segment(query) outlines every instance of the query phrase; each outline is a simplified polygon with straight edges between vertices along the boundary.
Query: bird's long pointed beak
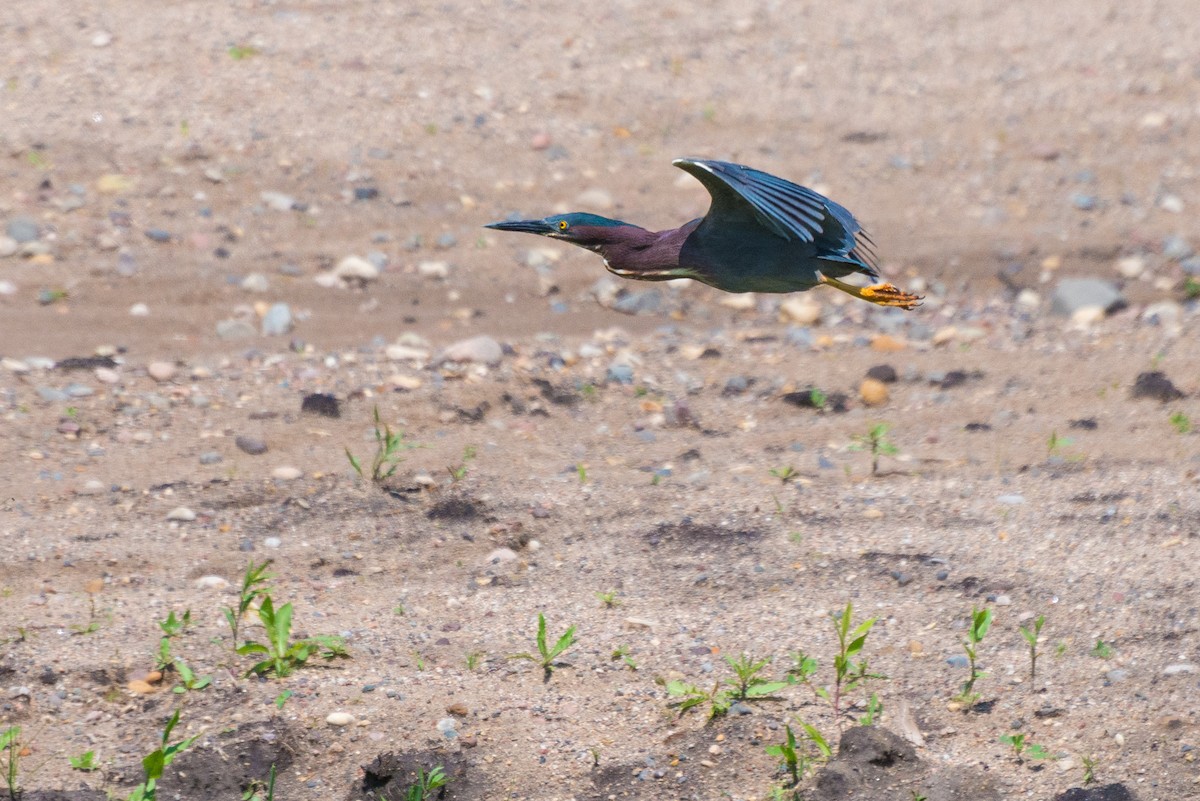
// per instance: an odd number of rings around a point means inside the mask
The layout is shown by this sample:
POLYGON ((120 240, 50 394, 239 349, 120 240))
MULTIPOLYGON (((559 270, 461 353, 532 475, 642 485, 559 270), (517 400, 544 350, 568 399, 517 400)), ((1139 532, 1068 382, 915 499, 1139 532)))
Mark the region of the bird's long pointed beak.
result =
POLYGON ((489 224, 483 227, 497 230, 528 233, 540 235, 549 235, 557 233, 558 228, 543 220, 525 220, 523 221, 502 221, 489 224))

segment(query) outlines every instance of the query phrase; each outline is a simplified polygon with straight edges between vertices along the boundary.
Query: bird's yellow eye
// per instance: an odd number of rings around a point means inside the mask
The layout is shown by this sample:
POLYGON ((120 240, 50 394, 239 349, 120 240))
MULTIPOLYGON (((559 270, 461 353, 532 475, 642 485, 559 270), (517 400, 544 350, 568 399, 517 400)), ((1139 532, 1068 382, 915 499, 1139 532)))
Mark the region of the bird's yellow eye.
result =
POLYGON ((565 220, 560 220, 558 224, 559 231, 564 231, 568 229, 569 223, 565 220))

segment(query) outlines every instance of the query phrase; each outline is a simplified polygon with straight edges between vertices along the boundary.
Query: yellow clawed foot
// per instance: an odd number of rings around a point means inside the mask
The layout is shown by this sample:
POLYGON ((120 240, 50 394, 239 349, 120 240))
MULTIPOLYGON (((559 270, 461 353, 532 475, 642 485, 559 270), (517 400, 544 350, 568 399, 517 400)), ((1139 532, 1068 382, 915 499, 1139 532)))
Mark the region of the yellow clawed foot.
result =
POLYGON ((922 296, 905 292, 888 283, 883 283, 865 287, 858 287, 827 276, 821 276, 821 282, 855 297, 877 305, 902 308, 908 310, 914 309, 921 305, 922 296))

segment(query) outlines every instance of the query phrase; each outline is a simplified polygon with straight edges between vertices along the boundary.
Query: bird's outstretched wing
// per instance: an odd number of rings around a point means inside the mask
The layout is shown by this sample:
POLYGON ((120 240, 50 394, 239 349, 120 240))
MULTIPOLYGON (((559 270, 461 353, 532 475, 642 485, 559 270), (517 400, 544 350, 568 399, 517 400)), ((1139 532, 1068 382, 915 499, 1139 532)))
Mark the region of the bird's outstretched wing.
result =
POLYGON ((753 219, 768 230, 784 239, 812 242, 821 257, 857 262, 868 268, 868 274, 876 275, 877 261, 871 240, 851 213, 839 204, 810 189, 755 169, 727 162, 682 158, 672 163, 697 178, 712 195, 712 203, 706 218, 717 224, 753 219))

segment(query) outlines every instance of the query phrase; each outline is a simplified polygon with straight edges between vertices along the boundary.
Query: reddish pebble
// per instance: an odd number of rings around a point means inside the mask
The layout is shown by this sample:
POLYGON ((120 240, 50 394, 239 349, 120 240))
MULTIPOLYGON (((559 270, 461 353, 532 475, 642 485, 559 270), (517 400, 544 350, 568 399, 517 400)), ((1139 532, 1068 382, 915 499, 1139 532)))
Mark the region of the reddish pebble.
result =
POLYGON ((546 150, 552 143, 552 139, 550 135, 544 131, 535 133, 531 138, 530 145, 533 150, 546 150))

